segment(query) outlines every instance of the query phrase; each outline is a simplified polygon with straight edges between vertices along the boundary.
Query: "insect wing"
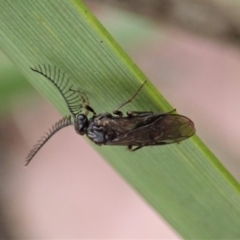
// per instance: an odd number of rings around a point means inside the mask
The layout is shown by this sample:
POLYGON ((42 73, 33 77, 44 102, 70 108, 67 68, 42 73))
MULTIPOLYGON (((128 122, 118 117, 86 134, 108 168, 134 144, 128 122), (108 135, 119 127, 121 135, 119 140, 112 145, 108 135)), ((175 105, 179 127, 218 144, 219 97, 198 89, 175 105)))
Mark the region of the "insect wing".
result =
POLYGON ((120 135, 116 138, 107 144, 112 145, 127 145, 138 146, 157 145, 168 144, 176 142, 179 142, 192 136, 195 132, 194 124, 191 120, 184 116, 176 114, 168 114, 164 115, 160 113, 158 116, 154 115, 152 116, 144 117, 141 122, 138 121, 137 127, 131 130, 120 135))
POLYGON ((119 135, 127 133, 133 130, 142 126, 149 125, 147 124, 151 123, 158 118, 151 113, 147 114, 143 115, 145 116, 138 115, 140 116, 128 117, 119 117, 103 118, 100 122, 99 120, 100 125, 108 127, 112 129, 119 135))
POLYGON ((153 124, 153 126, 150 131, 150 138, 154 140, 155 144, 153 145, 159 145, 157 144, 163 142, 166 144, 174 143, 175 142, 179 142, 188 138, 192 136, 195 132, 194 123, 188 118, 184 116, 176 114, 171 114, 158 118, 153 124))

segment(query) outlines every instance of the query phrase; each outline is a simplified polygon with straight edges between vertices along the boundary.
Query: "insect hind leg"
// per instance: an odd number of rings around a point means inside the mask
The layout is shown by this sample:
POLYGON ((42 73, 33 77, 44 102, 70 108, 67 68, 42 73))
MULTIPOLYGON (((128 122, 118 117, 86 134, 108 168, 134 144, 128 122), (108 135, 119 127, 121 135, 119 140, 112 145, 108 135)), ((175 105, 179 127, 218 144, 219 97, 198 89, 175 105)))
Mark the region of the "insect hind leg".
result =
MULTIPOLYGON (((140 116, 141 117, 148 116, 152 114, 155 114, 151 111, 145 111, 147 112, 141 111, 128 111, 127 114, 128 117, 140 116)), ((177 110, 175 109, 172 110, 168 112, 164 112, 160 114, 162 115, 166 115, 171 114, 177 110)))
POLYGON ((129 145, 128 147, 129 151, 133 151, 132 152, 142 148, 144 146, 139 146, 133 149, 132 150, 132 145, 129 145))
POLYGON ((81 103, 82 107, 84 107, 86 110, 85 115, 89 114, 88 113, 88 111, 92 112, 94 116, 95 114, 96 116, 96 112, 93 109, 93 108, 89 106, 89 101, 87 96, 84 92, 79 89, 76 90, 71 88, 68 90, 73 92, 78 94, 79 94, 79 95, 82 100, 82 105, 81 103))
POLYGON ((123 113, 120 111, 118 110, 121 108, 125 105, 131 102, 137 95, 140 91, 147 81, 145 80, 144 82, 133 95, 132 97, 125 101, 121 104, 120 105, 120 106, 116 108, 113 112, 115 114, 121 117, 122 115, 123 117, 123 113))

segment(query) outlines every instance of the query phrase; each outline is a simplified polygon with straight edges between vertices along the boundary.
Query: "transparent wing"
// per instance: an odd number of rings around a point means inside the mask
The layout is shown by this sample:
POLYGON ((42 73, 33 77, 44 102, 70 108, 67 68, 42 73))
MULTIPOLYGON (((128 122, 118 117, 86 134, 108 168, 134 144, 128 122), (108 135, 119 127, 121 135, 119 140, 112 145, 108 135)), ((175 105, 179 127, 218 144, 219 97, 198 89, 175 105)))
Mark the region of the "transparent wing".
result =
POLYGON ((153 126, 150 133, 151 138, 157 143, 158 142, 163 142, 166 144, 177 142, 181 141, 190 137, 195 133, 195 129, 194 124, 190 119, 184 116, 176 114, 170 114, 156 120, 153 124, 153 126))
MULTIPOLYGON (((152 118, 149 114, 148 120, 144 117, 142 124, 139 121, 139 116, 138 119, 138 126, 131 130, 121 134, 117 137, 107 144, 112 145, 127 145, 138 146, 159 145, 168 144, 182 141, 190 137, 195 133, 195 129, 194 124, 190 119, 184 116, 176 114, 167 114, 165 115, 161 114, 157 117, 155 114, 152 118)), ((133 121, 133 119, 130 120, 133 121)))

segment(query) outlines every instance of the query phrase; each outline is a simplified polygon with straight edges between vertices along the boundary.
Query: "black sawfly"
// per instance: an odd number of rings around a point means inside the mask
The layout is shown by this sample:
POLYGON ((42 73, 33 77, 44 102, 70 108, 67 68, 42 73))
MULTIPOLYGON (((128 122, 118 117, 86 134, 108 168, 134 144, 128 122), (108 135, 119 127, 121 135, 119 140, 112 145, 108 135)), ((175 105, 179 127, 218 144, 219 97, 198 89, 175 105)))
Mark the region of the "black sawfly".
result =
POLYGON ((57 132, 61 129, 70 125, 74 125, 75 131, 81 135, 85 135, 93 142, 98 145, 105 145, 128 146, 128 150, 135 151, 146 146, 164 145, 166 144, 177 143, 190 137, 195 133, 194 123, 187 117, 174 113, 174 111, 163 113, 155 113, 148 111, 144 112, 134 111, 128 111, 125 117, 119 109, 133 100, 142 88, 146 82, 143 83, 130 99, 124 102, 113 111, 113 115, 107 112, 98 114, 90 106, 86 95, 81 90, 73 88, 68 77, 57 68, 52 69, 49 65, 39 65, 38 68, 31 68, 31 70, 43 76, 51 82, 58 90, 62 96, 71 114, 72 115, 66 116, 53 125, 47 134, 41 138, 29 153, 26 159, 26 165, 27 165, 48 140, 57 132), (87 118, 88 111, 92 113, 92 117, 87 118), (83 109, 85 113, 81 113, 83 109))

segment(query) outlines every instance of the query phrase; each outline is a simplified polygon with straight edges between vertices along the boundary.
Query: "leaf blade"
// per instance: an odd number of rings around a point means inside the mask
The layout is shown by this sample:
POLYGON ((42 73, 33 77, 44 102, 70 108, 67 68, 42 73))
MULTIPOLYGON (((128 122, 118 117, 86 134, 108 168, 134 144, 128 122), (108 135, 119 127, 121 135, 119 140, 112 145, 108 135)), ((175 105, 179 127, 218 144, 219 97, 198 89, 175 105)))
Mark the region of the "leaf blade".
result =
MULTIPOLYGON (((67 110, 63 101, 59 95, 49 83, 30 71, 29 67, 44 63, 55 65, 70 75, 75 84, 85 91, 90 99, 91 105, 98 113, 106 111, 110 112, 123 101, 130 97, 146 78, 130 59, 84 5, 81 1, 26 1, 2 1, 0 11, 0 24, 1 34, 0 43, 3 50, 31 82, 34 86, 42 92, 62 113, 66 114, 67 110)), ((148 147, 131 154, 122 147, 95 147, 100 153, 177 231, 186 238, 235 238, 240 237, 239 223, 240 217, 239 184, 228 172, 217 159, 195 135, 190 139, 180 144, 161 147, 148 147)), ((172 109, 165 99, 159 93, 149 81, 134 102, 128 105, 124 110, 152 110, 156 111, 163 110, 168 111, 172 109)))

